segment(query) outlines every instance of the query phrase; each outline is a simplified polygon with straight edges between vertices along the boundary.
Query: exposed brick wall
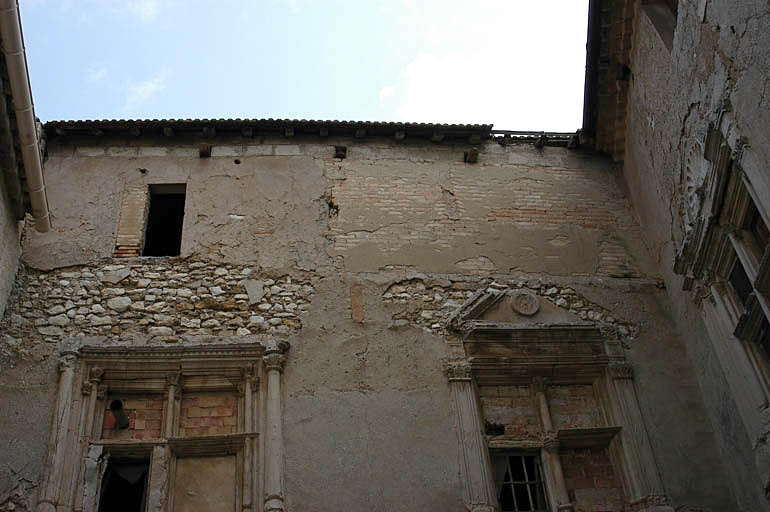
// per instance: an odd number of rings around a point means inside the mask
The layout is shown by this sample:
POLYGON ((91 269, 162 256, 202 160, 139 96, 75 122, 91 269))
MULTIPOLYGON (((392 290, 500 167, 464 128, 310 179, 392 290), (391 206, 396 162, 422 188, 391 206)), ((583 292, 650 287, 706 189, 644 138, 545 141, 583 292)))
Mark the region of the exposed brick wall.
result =
POLYGON ((550 410, 554 427, 558 429, 573 428, 586 428, 602 426, 600 414, 592 386, 588 385, 573 385, 569 386, 550 386, 547 393, 550 410))
POLYGON ((179 426, 179 433, 180 437, 231 434, 237 431, 237 397, 232 394, 212 392, 185 394, 182 399, 179 426))
MULTIPOLYGON (((396 257, 412 245, 426 245, 431 251, 443 251, 494 237, 490 232, 508 226, 535 233, 540 232, 543 238, 553 237, 550 258, 563 259, 565 255, 557 256, 559 244, 569 244, 554 233, 558 230, 569 230, 570 236, 595 240, 598 250, 592 273, 617 277, 637 276, 642 273, 632 256, 635 251, 626 246, 628 237, 641 240, 639 228, 625 199, 603 173, 593 169, 546 167, 527 167, 490 163, 471 173, 457 164, 449 164, 439 183, 434 182, 436 170, 426 164, 424 175, 419 169, 398 175, 357 175, 355 168, 347 171, 345 179, 334 181, 332 196, 339 213, 329 225, 335 253, 346 255, 375 243, 380 254, 396 257)), ((495 267, 486 257, 458 264, 458 269, 484 271, 495 267)))
POLYGON ((499 429, 504 429, 504 434, 523 439, 540 439, 540 430, 534 411, 532 397, 529 386, 483 386, 478 389, 484 418, 488 433, 492 435, 501 433, 499 429))
POLYGON ((124 410, 129 417, 129 428, 116 430, 115 418, 109 408, 112 399, 107 400, 107 406, 104 412, 104 420, 102 434, 103 439, 134 439, 139 440, 156 439, 161 437, 161 433, 165 401, 161 397, 135 398, 122 399, 124 410))
POLYGON ((621 512, 624 508, 624 499, 621 486, 608 455, 607 450, 603 448, 571 450, 561 452, 561 459, 566 483, 570 497, 576 503, 576 512, 621 512))

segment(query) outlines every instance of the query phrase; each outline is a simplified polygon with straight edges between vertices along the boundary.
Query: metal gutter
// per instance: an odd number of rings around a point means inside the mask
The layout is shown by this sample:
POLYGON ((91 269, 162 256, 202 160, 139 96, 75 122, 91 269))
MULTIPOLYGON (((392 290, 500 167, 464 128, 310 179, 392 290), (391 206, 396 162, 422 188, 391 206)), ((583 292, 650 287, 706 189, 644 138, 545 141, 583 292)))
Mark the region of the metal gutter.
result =
POLYGON ((0 0, 0 31, 14 106, 22 159, 25 172, 32 213, 35 223, 35 229, 40 232, 48 232, 51 228, 50 218, 42 167, 42 160, 38 140, 35 116, 21 26, 18 0, 0 0))

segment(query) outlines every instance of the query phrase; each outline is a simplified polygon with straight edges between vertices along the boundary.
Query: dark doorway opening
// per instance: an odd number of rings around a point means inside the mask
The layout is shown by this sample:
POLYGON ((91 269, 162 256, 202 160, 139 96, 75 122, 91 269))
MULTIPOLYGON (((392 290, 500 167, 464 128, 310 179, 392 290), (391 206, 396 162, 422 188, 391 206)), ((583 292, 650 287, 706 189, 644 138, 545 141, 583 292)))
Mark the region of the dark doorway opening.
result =
POLYGON ((150 185, 150 202, 144 246, 143 256, 178 256, 180 253, 184 212, 186 186, 182 184, 169 184, 165 185, 150 185))
POLYGON ((99 512, 143 512, 145 508, 147 482, 149 466, 148 462, 134 461, 110 461, 103 477, 100 497, 99 512))

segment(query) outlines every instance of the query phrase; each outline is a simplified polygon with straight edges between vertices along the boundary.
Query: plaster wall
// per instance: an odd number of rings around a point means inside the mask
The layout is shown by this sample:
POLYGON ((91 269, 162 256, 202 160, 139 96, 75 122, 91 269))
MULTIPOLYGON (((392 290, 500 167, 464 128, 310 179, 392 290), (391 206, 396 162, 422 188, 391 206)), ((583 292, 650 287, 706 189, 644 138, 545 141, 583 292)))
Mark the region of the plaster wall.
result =
MULTIPOLYGON (((47 367, 62 342, 88 335, 106 345, 225 343, 282 337, 292 343, 283 379, 286 499, 289 510, 462 510, 461 457, 444 361, 462 355, 462 344, 445 330, 446 320, 471 294, 489 287, 527 287, 554 307, 619 331, 636 372, 640 403, 666 489, 675 505, 733 510, 699 393, 669 313, 670 308, 615 169, 608 160, 560 148, 491 142, 481 145, 478 165, 463 164, 464 144, 387 141, 256 139, 215 144, 212 159, 199 159, 196 145, 145 140, 85 140, 49 144, 47 179, 56 233, 26 233, 24 258, 31 268, 18 278, 22 291, 1 325, 18 346, 2 346, 3 361, 23 368, 41 384, 54 376, 47 367), (181 258, 112 259, 123 190, 156 183, 187 183, 187 196, 181 258), (334 145, 348 145, 347 159, 332 159, 334 145)), ((9 461, 3 485, 11 490, 23 470, 34 488, 40 457, 28 461, 24 450, 42 454, 48 425, 42 420, 37 437, 3 449, 0 459, 9 461)), ((6 394, 9 405, 21 411, 21 395, 6 394)), ((44 416, 52 398, 43 393, 38 407, 44 416)))
POLYGON ((0 179, 0 314, 4 311, 7 303, 8 297, 11 291, 18 266, 21 253, 21 248, 19 242, 17 223, 11 209, 7 192, 5 180, 0 179))
MULTIPOLYGON (((746 377, 752 372, 744 360, 720 358, 720 350, 737 346, 731 336, 724 337, 707 328, 689 293, 682 291, 682 279, 673 273, 674 258, 684 234, 684 170, 702 153, 709 122, 718 125, 720 110, 727 104, 732 125, 727 134, 733 144, 742 136, 747 144, 747 161, 768 162, 769 97, 765 94, 770 81, 766 71, 770 65, 770 10, 764 1, 721 2, 702 0, 698 2, 679 2, 678 20, 672 50, 668 50, 643 10, 637 15, 632 54, 632 74, 629 92, 624 174, 633 204, 656 264, 666 283, 669 300, 666 311, 674 319, 697 377, 721 451, 722 462, 713 461, 726 467, 734 495, 740 510, 769 510, 764 491, 768 478, 765 438, 768 429, 763 398, 759 398, 746 377)), ((761 193, 767 182, 766 165, 751 169, 747 165, 746 172, 761 193)))

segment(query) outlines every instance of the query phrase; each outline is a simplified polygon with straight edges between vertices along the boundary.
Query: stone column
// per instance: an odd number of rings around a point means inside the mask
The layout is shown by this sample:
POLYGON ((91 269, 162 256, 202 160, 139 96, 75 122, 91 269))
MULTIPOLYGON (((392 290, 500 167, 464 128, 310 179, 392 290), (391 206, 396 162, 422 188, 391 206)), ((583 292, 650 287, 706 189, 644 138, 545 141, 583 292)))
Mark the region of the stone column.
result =
POLYGON ((253 482, 253 440, 248 435, 253 433, 254 429, 253 420, 253 394, 254 384, 256 380, 256 371, 253 364, 243 370, 244 426, 243 424, 244 431, 247 435, 244 441, 244 459, 242 505, 242 509, 244 512, 252 510, 253 482))
POLYGON ((55 412, 51 428, 51 456, 47 474, 42 484, 36 508, 36 512, 55 512, 57 503, 59 499, 59 494, 64 467, 64 463, 67 446, 66 440, 71 419, 73 383, 78 354, 77 351, 68 350, 62 352, 59 364, 59 374, 58 393, 55 412))
POLYGON ((181 377, 181 372, 174 372, 166 376, 167 386, 167 396, 165 420, 163 429, 164 437, 167 439, 174 436, 174 430, 176 411, 176 402, 179 392, 179 388, 181 377))
POLYGON ((446 369, 451 394, 456 407, 457 430, 460 446, 466 504, 471 512, 495 512, 499 509, 489 453, 484 435, 481 412, 471 377, 471 367, 469 362, 465 360, 448 362, 446 369))
POLYGON ((99 384, 104 373, 104 370, 98 367, 92 367, 89 372, 89 377, 88 381, 84 383, 82 388, 84 396, 88 396, 88 404, 81 441, 81 456, 79 462, 79 474, 74 507, 75 511, 79 512, 83 510, 85 468, 85 461, 94 422, 99 384))
POLYGON ((628 363, 615 363, 608 367, 610 397, 616 418, 622 427, 621 435, 623 457, 626 463, 626 477, 631 495, 627 497, 633 506, 633 510, 651 512, 673 512, 663 486, 653 454, 633 384, 633 369, 628 363))
POLYGON ((550 498, 552 512, 574 512, 574 505, 570 502, 566 484, 563 474, 563 470, 559 453, 559 442, 557 434, 554 430, 546 393, 547 379, 540 377, 535 377, 532 384, 536 405, 543 429, 543 448, 541 452, 541 457, 547 491, 550 498))
POLYGON ((170 450, 166 444, 153 447, 147 485, 147 512, 166 512, 168 508, 169 492, 170 450))
POLYGON ((286 357, 283 353, 288 344, 279 344, 268 347, 263 358, 267 379, 266 427, 265 460, 265 493, 264 512, 283 512, 284 508, 283 477, 283 450, 281 388, 281 376, 286 357))

